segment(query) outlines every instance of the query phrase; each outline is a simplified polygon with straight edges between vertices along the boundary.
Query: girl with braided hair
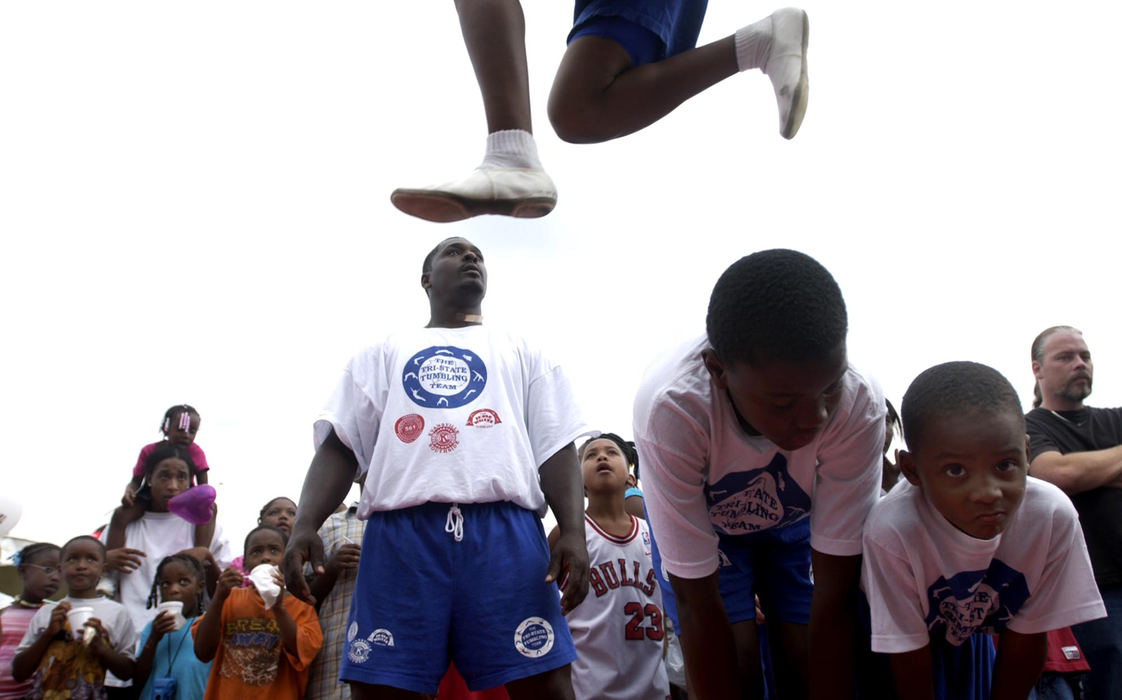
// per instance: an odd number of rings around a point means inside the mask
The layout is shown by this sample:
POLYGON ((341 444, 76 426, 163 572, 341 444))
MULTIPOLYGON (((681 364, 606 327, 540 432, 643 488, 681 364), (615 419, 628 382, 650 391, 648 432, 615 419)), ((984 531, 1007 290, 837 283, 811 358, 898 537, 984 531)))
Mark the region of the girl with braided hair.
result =
POLYGON ((204 610, 205 577, 203 567, 196 558, 184 553, 178 553, 163 558, 158 565, 147 605, 148 609, 169 601, 179 601, 182 605, 181 616, 164 609, 141 632, 134 684, 142 687, 139 700, 151 700, 157 691, 165 691, 169 684, 174 687, 176 700, 201 700, 204 694, 211 664, 200 660, 195 656, 190 635, 190 625, 204 610))

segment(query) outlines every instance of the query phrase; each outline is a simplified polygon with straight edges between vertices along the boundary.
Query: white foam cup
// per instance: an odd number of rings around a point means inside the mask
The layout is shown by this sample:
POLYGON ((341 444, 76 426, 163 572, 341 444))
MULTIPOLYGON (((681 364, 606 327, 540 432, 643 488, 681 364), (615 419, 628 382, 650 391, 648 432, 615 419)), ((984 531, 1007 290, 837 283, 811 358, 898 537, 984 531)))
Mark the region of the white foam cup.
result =
POLYGON ((172 613, 175 621, 175 630, 180 629, 186 621, 182 613, 182 609, 183 605, 182 601, 163 601, 157 607, 158 613, 165 611, 172 613))
POLYGON ((87 606, 78 606, 70 609, 67 614, 68 619, 72 634, 76 640, 80 638, 87 643, 92 640, 95 631, 91 628, 86 628, 85 623, 94 616, 94 608, 87 606))

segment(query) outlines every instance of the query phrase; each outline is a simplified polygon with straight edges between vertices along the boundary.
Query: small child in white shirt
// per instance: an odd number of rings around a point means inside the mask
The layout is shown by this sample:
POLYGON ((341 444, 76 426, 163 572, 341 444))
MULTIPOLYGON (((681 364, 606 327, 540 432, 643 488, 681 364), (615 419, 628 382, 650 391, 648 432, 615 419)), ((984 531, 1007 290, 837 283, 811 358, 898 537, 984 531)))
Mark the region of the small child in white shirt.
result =
POLYGON ((1094 579, 1076 512, 1067 496, 1053 485, 1027 476, 1027 441, 1024 417, 1016 391, 998 371, 973 362, 951 362, 928 369, 914 380, 903 399, 901 414, 907 450, 899 452, 899 466, 906 479, 875 505, 864 527, 862 583, 871 607, 872 651, 887 653, 899 697, 971 700, 1027 697, 1043 666, 1047 631, 1106 616, 1094 579), (989 634, 998 634, 996 655, 989 634))

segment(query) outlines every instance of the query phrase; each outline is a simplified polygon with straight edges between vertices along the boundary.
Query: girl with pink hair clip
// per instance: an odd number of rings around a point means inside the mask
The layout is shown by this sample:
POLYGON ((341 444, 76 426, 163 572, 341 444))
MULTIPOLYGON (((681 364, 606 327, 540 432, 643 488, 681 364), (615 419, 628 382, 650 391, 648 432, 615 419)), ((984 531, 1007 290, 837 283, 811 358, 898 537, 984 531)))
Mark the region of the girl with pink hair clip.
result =
MULTIPOLYGON (((149 495, 148 486, 144 483, 145 465, 149 456, 159 447, 170 444, 184 448, 194 464, 194 484, 207 484, 209 468, 204 451, 194 442, 202 419, 194 406, 186 404, 171 406, 165 413, 160 429, 164 437, 160 441, 146 445, 141 449, 130 480, 122 498, 122 505, 113 513, 113 521, 120 526, 112 529, 115 536, 106 543, 109 550, 124 546, 122 542, 114 542, 117 536, 122 536, 124 526, 140 518, 145 512, 149 495)), ((196 526, 195 545, 205 547, 209 545, 214 533, 214 519, 213 514, 210 521, 196 526)))

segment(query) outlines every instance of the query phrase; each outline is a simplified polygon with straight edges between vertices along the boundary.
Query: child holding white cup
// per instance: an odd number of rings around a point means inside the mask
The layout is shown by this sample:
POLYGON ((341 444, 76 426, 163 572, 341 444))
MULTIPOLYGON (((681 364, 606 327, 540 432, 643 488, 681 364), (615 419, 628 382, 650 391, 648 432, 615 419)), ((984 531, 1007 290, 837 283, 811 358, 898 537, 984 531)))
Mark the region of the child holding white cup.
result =
POLYGON ((31 620, 12 662, 12 674, 17 681, 32 678, 34 695, 41 696, 52 691, 69 691, 73 697, 103 697, 106 672, 112 672, 118 679, 129 679, 133 674, 136 633, 128 614, 123 606, 103 596, 96 588, 106 561, 105 546, 94 537, 80 536, 70 540, 62 547, 59 557, 62 576, 68 587, 68 596, 56 605, 43 605, 31 620))
POLYGON ((166 689, 169 683, 174 684, 176 700, 201 700, 204 694, 211 663, 198 660, 194 653, 190 632, 190 623, 203 612, 204 602, 205 574, 199 561, 188 554, 180 553, 163 558, 158 565, 148 601, 148 608, 155 606, 159 611, 154 619, 146 625, 140 636, 134 685, 142 686, 139 700, 150 700, 159 686, 166 689))

